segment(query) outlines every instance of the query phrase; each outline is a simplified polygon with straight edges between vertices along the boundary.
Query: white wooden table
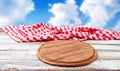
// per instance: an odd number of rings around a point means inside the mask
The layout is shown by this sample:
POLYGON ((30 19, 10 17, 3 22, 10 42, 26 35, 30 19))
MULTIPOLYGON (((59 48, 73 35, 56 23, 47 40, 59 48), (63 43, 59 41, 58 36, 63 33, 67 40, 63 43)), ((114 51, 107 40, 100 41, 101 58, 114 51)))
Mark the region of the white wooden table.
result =
POLYGON ((88 42, 90 44, 97 50, 98 54, 98 59, 94 62, 90 64, 85 66, 75 67, 63 67, 53 66, 46 64, 42 62, 37 58, 36 53, 37 49, 39 48, 41 44, 46 43, 44 42, 38 42, 22 43, 18 43, 13 40, 7 35, 4 33, 0 32, 0 71, 6 71, 6 70, 10 71, 14 71, 18 70, 23 71, 37 71, 41 70, 46 71, 61 71, 66 70, 64 71, 74 70, 91 71, 120 71, 120 40, 116 40, 102 41, 104 40, 100 41, 95 41, 91 40, 85 41, 83 42, 88 42))

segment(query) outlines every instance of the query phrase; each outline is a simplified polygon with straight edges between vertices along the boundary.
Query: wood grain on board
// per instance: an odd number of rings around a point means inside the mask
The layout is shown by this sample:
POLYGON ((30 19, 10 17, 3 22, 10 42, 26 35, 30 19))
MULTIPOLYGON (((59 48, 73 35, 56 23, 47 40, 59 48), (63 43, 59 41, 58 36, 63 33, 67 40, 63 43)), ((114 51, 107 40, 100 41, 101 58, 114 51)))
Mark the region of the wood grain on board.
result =
POLYGON ((68 67, 73 66, 78 66, 87 65, 91 63, 97 59, 97 53, 95 49, 91 46, 88 44, 84 42, 82 42, 71 40, 57 40, 53 41, 49 41, 40 46, 37 53, 38 56, 42 61, 52 65, 63 66, 70 66, 68 67))

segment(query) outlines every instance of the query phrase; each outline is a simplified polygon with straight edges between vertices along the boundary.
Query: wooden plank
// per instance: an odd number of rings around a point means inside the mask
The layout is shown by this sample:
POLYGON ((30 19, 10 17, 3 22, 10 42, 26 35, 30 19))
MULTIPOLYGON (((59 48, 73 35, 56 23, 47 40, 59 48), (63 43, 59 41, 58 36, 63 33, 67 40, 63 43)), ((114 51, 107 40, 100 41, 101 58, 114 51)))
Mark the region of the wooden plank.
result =
MULTIPOLYGON (((25 51, 30 50, 31 51, 32 50, 36 50, 44 43, 46 42, 33 42, 35 43, 32 42, 30 43, 18 43, 14 44, 16 43, 5 44, 1 43, 3 44, 0 43, 0 51, 7 51, 7 50, 11 51, 15 51, 16 49, 16 51, 21 50, 22 51, 23 50, 27 50, 25 51)), ((120 51, 120 46, 116 45, 97 45, 91 44, 91 46, 93 46, 96 50, 100 50, 113 51, 120 51)))
POLYGON ((1 69, 16 68, 18 70, 28 69, 33 70, 37 70, 35 69, 39 70, 46 69, 50 69, 55 70, 53 69, 58 70, 62 70, 60 69, 68 70, 66 69, 71 70, 79 70, 83 69, 81 70, 89 69, 87 70, 92 69, 97 69, 95 70, 99 69, 97 70, 101 69, 104 70, 102 69, 106 70, 104 69, 115 70, 120 70, 120 64, 119 66, 120 62, 119 60, 98 60, 90 64, 85 66, 75 67, 63 67, 53 66, 42 62, 37 60, 13 60, 15 61, 11 60, 2 60, 4 61, 0 60, 0 63, 1 69))
MULTIPOLYGON (((13 59, 14 60, 19 59, 23 60, 24 59, 38 59, 36 55, 37 51, 36 50, 34 51, 0 51, 0 60, 8 60, 6 59, 10 60, 13 59)), ((111 60, 120 60, 120 52, 112 51, 98 51, 97 50, 99 59, 108 60, 106 59, 111 60)))
POLYGON ((97 45, 91 44, 91 47, 92 45, 95 49, 101 51, 99 50, 104 51, 118 51, 119 53, 120 49, 120 46, 116 45, 97 45))
POLYGON ((120 60, 120 52, 112 51, 98 51, 98 58, 102 60, 120 60))
POLYGON ((38 59, 36 53, 36 51, 0 51, 0 60, 19 60, 17 59, 25 60, 29 60, 29 59, 33 60, 33 59, 37 60, 38 59))
POLYGON ((88 43, 91 44, 98 44, 101 45, 99 44, 104 45, 120 45, 120 40, 86 40, 88 41, 83 41, 88 43))
POLYGON ((1 32, 0 35, 0 44, 7 43, 18 43, 12 39, 7 35, 1 35, 1 32))
POLYGON ((18 50, 22 50, 20 51, 25 50, 36 50, 45 42, 33 42, 35 43, 32 42, 30 43, 15 43, 5 44, 7 43, 3 44, 4 43, 0 44, 0 51, 7 51, 7 50, 11 51, 15 50, 13 51, 18 50))

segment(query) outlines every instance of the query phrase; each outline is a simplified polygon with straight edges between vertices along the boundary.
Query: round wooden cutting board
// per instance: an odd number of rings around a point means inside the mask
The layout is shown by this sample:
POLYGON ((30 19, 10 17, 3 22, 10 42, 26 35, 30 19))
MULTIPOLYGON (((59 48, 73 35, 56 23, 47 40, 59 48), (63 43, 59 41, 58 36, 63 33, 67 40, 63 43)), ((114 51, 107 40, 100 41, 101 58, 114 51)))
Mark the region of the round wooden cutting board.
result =
POLYGON ((38 50, 37 54, 40 60, 41 60, 46 63, 53 65, 62 66, 79 66, 89 64, 97 59, 97 55, 96 51, 93 47, 88 44, 84 42, 81 42, 73 40, 57 40, 53 41, 49 41, 45 43, 41 46, 40 47, 38 50))

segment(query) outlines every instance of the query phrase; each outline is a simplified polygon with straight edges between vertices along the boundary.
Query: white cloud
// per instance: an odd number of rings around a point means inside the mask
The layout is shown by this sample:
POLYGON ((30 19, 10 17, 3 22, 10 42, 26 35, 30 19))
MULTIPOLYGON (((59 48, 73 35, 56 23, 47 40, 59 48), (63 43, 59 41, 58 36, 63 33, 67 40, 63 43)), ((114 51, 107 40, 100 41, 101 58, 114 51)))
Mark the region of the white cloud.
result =
POLYGON ((81 10, 85 15, 90 17, 90 21, 87 23, 85 24, 88 26, 96 27, 100 28, 104 28, 107 24, 107 20, 108 22, 113 16, 114 18, 114 15, 118 12, 120 12, 120 7, 119 9, 120 5, 118 2, 120 0, 84 0, 84 1, 80 8, 80 12, 81 10))
POLYGON ((17 21, 24 20, 27 15, 32 11, 34 10, 34 5, 32 1, 33 0, 0 0, 0 25, 1 27, 6 25, 15 23, 17 21))
POLYGON ((78 7, 75 2, 75 0, 66 0, 66 2, 64 3, 59 3, 53 4, 52 8, 48 10, 50 11, 49 12, 53 13, 54 17, 50 17, 49 21, 47 22, 49 23, 56 26, 61 26, 65 25, 63 26, 70 25, 72 24, 70 23, 79 24, 81 23, 81 21, 78 16, 78 7))
POLYGON ((117 24, 113 29, 117 31, 120 31, 120 19, 117 24))

